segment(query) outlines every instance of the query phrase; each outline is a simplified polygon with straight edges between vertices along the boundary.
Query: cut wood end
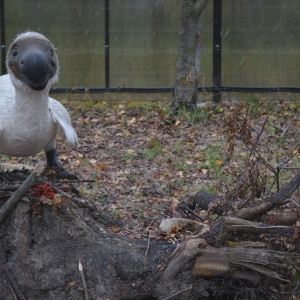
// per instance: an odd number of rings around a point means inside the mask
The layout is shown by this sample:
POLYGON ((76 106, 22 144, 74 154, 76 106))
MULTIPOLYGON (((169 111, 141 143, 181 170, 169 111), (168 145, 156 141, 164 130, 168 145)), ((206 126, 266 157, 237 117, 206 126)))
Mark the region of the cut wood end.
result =
POLYGON ((209 261, 207 258, 203 257, 198 257, 196 260, 193 270, 193 274, 205 278, 209 278, 218 276, 223 275, 229 272, 230 270, 230 266, 229 264, 225 262, 215 261, 209 261))

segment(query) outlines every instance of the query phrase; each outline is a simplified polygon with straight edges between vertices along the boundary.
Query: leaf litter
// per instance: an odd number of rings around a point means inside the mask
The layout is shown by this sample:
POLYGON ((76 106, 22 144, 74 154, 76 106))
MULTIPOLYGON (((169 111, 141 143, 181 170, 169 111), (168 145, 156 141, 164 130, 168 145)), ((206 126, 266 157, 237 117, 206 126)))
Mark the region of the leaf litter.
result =
MULTIPOLYGON (((249 156, 248 146, 251 141, 259 136, 257 147, 261 156, 274 168, 281 164, 288 166, 299 166, 299 153, 298 148, 300 119, 297 115, 300 108, 297 103, 285 101, 272 101, 259 100, 241 102, 236 106, 240 110, 238 115, 226 115, 231 108, 225 105, 209 105, 192 113, 182 112, 176 117, 168 115, 168 102, 85 102, 65 101, 64 104, 72 115, 73 125, 79 137, 79 145, 72 150, 61 138, 57 143, 61 161, 70 172, 79 176, 81 180, 90 180, 94 182, 80 182, 77 188, 85 199, 97 203, 97 207, 106 213, 124 221, 130 231, 130 238, 171 238, 159 232, 159 224, 163 219, 183 216, 176 209, 178 202, 187 201, 189 196, 201 190, 216 194, 226 199, 226 194, 233 193, 229 189, 249 156), (243 112, 248 120, 249 128, 241 116, 243 112), (233 143, 235 132, 240 136, 233 143), (245 143, 241 141, 246 135, 247 139, 245 143), (259 133, 264 125, 264 131, 259 133), (226 133, 226 126, 230 126, 226 133)), ((44 160, 44 154, 40 154, 32 159, 1 157, 1 163, 5 162, 33 164, 44 160)), ((243 185, 244 190, 239 190, 239 197, 245 197, 245 202, 253 193, 245 191, 249 186, 243 185)), ((288 180, 291 172, 285 171, 283 178, 283 183, 288 180)), ((266 167, 264 171, 270 177, 274 176, 266 167)), ((56 196, 56 205, 60 205, 60 197, 56 196)), ((256 194, 265 192, 263 186, 256 194)), ((115 227, 112 231, 119 233, 119 228, 115 227)), ((44 203, 49 204, 49 200, 43 199, 44 203)), ((174 232, 173 237, 178 233, 174 232)))

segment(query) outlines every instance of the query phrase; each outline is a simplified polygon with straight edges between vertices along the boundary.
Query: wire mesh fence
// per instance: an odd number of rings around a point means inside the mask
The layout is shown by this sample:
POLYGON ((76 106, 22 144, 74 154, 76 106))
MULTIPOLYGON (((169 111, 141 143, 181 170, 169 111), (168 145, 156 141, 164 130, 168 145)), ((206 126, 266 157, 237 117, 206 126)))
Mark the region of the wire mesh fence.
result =
MULTIPOLYGON (((87 91, 95 93, 104 91, 157 92, 172 91, 175 80, 175 71, 177 60, 178 30, 182 2, 177 0, 98 0, 46 1, 20 0, 10 1, 0 0, 1 20, 2 72, 5 72, 3 60, 8 46, 16 34, 29 30, 41 32, 49 38, 57 48, 61 69, 60 82, 53 87, 52 92, 87 91)), ((300 24, 298 0, 226 0, 211 0, 202 15, 202 43, 201 74, 210 81, 201 80, 199 90, 204 85, 209 92, 217 89, 210 83, 214 82, 221 91, 278 91, 299 92, 300 64, 300 42, 298 31, 300 24)))

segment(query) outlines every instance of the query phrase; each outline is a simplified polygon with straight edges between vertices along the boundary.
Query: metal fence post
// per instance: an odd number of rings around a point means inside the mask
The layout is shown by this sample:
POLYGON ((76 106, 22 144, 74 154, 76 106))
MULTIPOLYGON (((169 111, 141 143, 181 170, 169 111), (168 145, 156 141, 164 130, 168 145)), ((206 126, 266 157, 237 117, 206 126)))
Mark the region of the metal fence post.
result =
POLYGON ((110 64, 109 66, 110 61, 109 56, 110 52, 109 29, 109 10, 110 6, 109 4, 109 0, 105 0, 105 88, 110 88, 110 64))
POLYGON ((0 0, 0 13, 1 31, 1 52, 2 70, 2 75, 7 73, 5 61, 6 59, 6 54, 5 37, 5 15, 4 4, 4 0, 0 0))
MULTIPOLYGON (((214 0, 213 3, 213 81, 214 87, 221 87, 222 81, 222 71, 221 67, 222 61, 221 57, 222 51, 222 0, 214 0)), ((213 94, 213 101, 216 102, 220 102, 221 100, 221 96, 220 91, 214 89, 213 94)))

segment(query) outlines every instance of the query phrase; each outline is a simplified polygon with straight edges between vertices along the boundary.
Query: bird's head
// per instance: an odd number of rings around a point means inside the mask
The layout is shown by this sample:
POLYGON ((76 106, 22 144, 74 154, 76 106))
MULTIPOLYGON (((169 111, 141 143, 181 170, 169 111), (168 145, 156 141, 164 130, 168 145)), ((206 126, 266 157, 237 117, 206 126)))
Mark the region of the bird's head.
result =
POLYGON ((36 91, 44 90, 47 86, 49 89, 51 85, 58 80, 59 67, 57 55, 54 47, 48 39, 41 34, 34 32, 28 32, 18 35, 10 46, 8 50, 6 62, 7 69, 12 79, 13 84, 23 86, 24 84, 36 91))

